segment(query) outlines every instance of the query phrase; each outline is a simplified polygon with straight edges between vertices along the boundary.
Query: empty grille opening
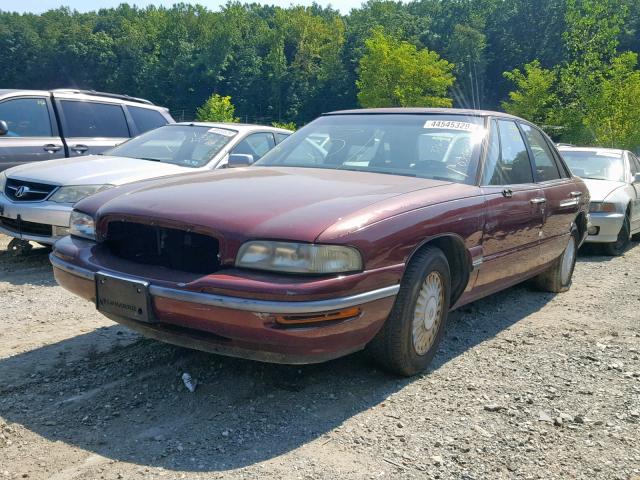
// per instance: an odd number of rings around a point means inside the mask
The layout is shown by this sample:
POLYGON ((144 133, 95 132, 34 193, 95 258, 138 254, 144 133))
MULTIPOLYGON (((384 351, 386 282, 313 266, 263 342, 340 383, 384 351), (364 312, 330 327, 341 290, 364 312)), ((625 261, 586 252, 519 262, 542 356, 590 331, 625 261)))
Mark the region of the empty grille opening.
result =
POLYGON ((55 185, 51 185, 25 181, 8 178, 6 182, 5 191, 5 195, 12 200, 17 201, 41 201, 47 198, 56 187, 55 185))
POLYGON ((220 266, 218 257, 219 247, 217 239, 201 234, 175 229, 129 222, 116 222, 109 222, 105 244, 115 256, 140 264, 159 266, 174 270, 191 273, 205 274, 217 271, 220 266))
POLYGON ((29 222, 19 219, 11 219, 3 217, 0 217, 0 225, 10 231, 18 234, 22 234, 40 236, 48 237, 52 236, 52 226, 44 224, 29 222))

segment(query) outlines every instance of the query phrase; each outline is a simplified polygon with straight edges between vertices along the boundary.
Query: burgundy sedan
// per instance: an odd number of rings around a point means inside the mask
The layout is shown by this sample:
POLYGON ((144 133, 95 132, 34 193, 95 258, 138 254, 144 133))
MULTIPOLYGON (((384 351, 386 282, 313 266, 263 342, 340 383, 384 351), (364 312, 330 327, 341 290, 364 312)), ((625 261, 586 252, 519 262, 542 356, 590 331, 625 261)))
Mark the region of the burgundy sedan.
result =
MULTIPOLYGON (((582 180, 572 176, 550 139, 533 124, 502 113, 448 109, 374 109, 337 112, 324 115, 297 132, 253 165, 142 182, 104 191, 77 203, 70 225, 72 234, 57 243, 51 257, 57 282, 72 292, 94 302, 101 313, 149 337, 205 351, 271 362, 298 364, 320 362, 365 349, 387 369, 407 376, 422 371, 434 356, 450 310, 533 277, 540 288, 559 293, 570 287, 577 251, 586 234, 589 193, 582 180)), ((230 158, 229 165, 246 163, 244 159, 230 158)))

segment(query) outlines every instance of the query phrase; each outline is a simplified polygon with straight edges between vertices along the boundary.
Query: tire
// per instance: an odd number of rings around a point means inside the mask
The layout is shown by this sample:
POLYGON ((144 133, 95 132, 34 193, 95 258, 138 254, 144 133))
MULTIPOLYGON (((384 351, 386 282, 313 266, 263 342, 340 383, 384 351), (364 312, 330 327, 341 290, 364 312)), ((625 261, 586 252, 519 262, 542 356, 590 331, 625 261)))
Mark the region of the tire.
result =
POLYGON ((616 242, 604 244, 603 249, 606 254, 612 256, 621 256, 625 252, 629 245, 631 241, 630 226, 630 220, 628 212, 625 217, 616 242))
POLYGON ((448 262, 443 252, 435 247, 427 246, 415 254, 406 270, 392 310, 381 330, 367 347, 367 351, 374 361, 387 371, 403 376, 412 376, 425 370, 433 358, 444 333, 450 305, 451 276, 448 262))
POLYGON ((578 244, 578 233, 574 230, 571 234, 568 242, 562 255, 555 260, 551 266, 546 271, 534 278, 534 284, 540 290, 555 293, 559 293, 567 291, 570 289, 577 256, 578 244))

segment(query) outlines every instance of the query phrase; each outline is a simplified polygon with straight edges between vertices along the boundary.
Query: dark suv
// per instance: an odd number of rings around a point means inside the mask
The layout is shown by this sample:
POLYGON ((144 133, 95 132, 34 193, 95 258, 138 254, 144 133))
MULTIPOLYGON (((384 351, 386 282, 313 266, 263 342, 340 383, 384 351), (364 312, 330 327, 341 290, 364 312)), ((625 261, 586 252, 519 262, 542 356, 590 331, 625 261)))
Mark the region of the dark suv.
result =
POLYGON ((147 100, 127 96, 92 91, 64 89, 49 91, 23 90, 0 90, 0 171, 10 167, 28 162, 100 153, 130 138, 173 121, 167 109, 154 105, 147 100))

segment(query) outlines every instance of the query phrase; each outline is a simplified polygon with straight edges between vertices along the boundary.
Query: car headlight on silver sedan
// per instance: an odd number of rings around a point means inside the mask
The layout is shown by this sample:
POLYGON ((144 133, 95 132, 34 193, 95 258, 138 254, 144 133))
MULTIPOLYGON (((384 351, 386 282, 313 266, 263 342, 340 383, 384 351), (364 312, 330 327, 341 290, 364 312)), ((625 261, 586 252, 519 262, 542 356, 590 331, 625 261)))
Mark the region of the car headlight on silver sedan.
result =
POLYGON ((88 185, 64 186, 60 188, 51 196, 50 201, 58 203, 69 203, 73 204, 89 196, 99 192, 114 187, 110 185, 88 185))
POLYGON ((92 216, 73 209, 70 218, 69 232, 71 235, 92 240, 96 240, 95 221, 92 216))
POLYGON ((250 241, 241 246, 236 259, 236 266, 238 267, 287 273, 310 274, 321 274, 355 272, 362 270, 363 266, 362 258, 358 250, 351 247, 335 245, 326 245, 270 241, 250 241))

